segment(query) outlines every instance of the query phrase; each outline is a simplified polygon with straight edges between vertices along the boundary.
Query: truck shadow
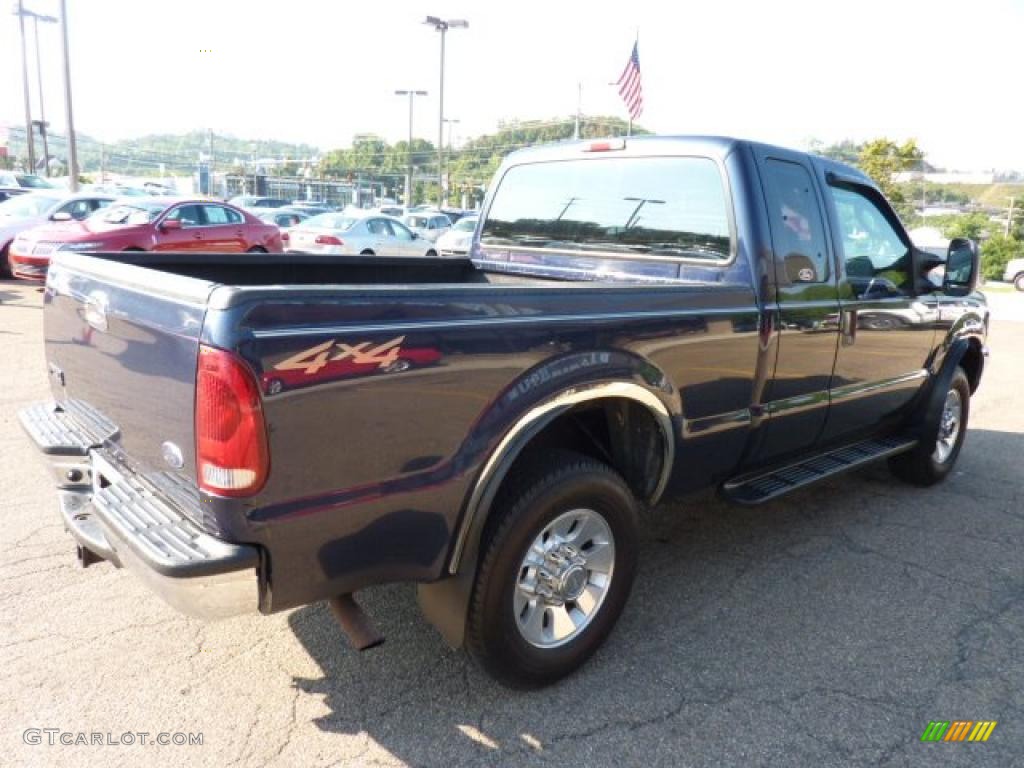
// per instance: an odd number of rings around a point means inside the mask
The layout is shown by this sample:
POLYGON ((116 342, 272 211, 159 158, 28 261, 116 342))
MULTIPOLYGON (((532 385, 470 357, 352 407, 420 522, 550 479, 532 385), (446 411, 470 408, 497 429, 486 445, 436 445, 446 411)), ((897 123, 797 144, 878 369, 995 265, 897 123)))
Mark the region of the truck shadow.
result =
POLYGON ((971 550, 959 536, 968 503, 975 530, 986 528, 986 536, 1024 542, 1024 514, 1010 512, 1024 493, 1024 478, 1010 472, 1013 458, 1024 455, 1024 434, 971 429, 957 472, 944 485, 924 490, 897 483, 883 464, 856 471, 760 507, 740 508, 707 494, 645 513, 638 578, 619 626, 601 651, 578 674, 539 692, 514 692, 493 683, 463 652, 451 650, 419 614, 414 589, 406 585, 367 590, 359 599, 387 637, 386 645, 362 654, 352 651, 323 603, 301 609, 289 616, 291 629, 323 673, 318 679, 295 678, 296 688, 321 700, 328 712, 314 721, 324 732, 364 735, 410 765, 529 764, 558 755, 584 757, 587 764, 620 765, 624 746, 595 750, 589 736, 617 746, 631 739, 630 764, 649 764, 665 757, 664 740, 711 748, 697 762, 734 739, 756 750, 755 733, 765 734, 764 748, 787 750, 785 718, 798 711, 806 734, 824 733, 836 721, 835 688, 848 697, 843 702, 883 744, 910 740, 904 716, 930 705, 954 661, 942 653, 989 606, 977 604, 977 591, 963 607, 945 593, 950 579, 980 582, 994 605, 1006 594, 997 572, 1020 573, 1014 549, 971 550), (889 674, 913 680, 888 700, 889 674), (632 732, 649 726, 657 731, 633 742, 632 732))

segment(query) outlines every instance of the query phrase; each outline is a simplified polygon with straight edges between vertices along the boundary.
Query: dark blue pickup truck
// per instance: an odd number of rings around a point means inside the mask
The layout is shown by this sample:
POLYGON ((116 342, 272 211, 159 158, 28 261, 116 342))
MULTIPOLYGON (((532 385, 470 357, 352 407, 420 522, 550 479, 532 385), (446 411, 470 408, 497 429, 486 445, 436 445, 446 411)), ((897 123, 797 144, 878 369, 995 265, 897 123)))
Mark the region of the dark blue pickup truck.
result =
POLYGON ((58 254, 46 284, 44 320, 52 399, 22 411, 22 424, 54 466, 61 514, 84 566, 102 560, 130 569, 179 610, 206 618, 258 610, 266 614, 326 599, 358 648, 380 640, 351 595, 372 584, 415 581, 424 613, 453 645, 465 645, 487 670, 511 686, 538 686, 571 672, 603 643, 622 611, 635 578, 638 507, 712 485, 739 503, 754 504, 883 457, 898 477, 924 486, 948 475, 965 438, 970 399, 984 371, 988 310, 976 287, 979 257, 971 241, 953 241, 945 259, 917 250, 875 184, 853 168, 801 153, 734 139, 645 137, 561 144, 516 152, 492 181, 468 259, 182 254, 58 254))

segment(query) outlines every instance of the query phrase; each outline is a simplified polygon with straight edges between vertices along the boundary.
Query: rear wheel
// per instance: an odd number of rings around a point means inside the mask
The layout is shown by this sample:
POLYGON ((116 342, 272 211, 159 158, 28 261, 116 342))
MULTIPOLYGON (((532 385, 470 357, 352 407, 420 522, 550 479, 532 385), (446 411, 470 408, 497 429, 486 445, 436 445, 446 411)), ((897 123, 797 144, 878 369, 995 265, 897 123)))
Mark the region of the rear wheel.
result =
POLYGON ((438 253, 434 250, 429 250, 425 255, 429 258, 436 258, 438 253))
POLYGON ((510 476, 496 502, 495 521, 486 532, 467 622, 467 647, 476 660, 492 675, 507 686, 533 689, 553 682, 578 669, 609 636, 625 604, 632 585, 637 559, 636 501, 621 477, 607 465, 585 456, 568 452, 555 452, 510 476))
POLYGON ((9 246, 6 246, 2 249, 0 249, 0 276, 5 277, 13 277, 12 268, 9 257, 9 246))
POLYGON ((248 249, 247 253, 267 253, 266 249, 259 246, 255 246, 249 249, 248 249))
POLYGON ((364 249, 360 254, 360 255, 367 256, 373 256, 375 255, 374 251, 369 249, 364 249))
POLYGON ((1014 278, 1014 287, 1019 291, 1024 292, 1024 271, 1014 278))
POLYGON ((889 461, 890 468, 897 477, 913 484, 923 486, 933 485, 943 480, 951 472, 960 452, 967 429, 970 400, 970 389, 967 377, 962 368, 957 367, 947 391, 938 418, 938 424, 929 425, 928 434, 936 437, 922 442, 911 451, 892 457, 889 461))

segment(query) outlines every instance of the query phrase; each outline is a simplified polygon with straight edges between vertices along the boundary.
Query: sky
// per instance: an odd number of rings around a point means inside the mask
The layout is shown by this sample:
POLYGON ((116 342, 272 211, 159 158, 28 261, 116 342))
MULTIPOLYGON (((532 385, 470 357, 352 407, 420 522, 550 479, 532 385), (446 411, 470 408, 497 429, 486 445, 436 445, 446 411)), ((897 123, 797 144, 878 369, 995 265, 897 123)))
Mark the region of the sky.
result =
MULTIPOLYGON (((917 139, 932 165, 959 170, 1024 170, 1020 54, 1024 24, 1024 0, 933 1, 863 0, 851 5, 803 0, 684 2, 633 0, 629 2, 406 0, 356 2, 345 0, 67 0, 76 130, 104 140, 201 129, 248 138, 305 142, 325 149, 348 145, 355 133, 373 132, 392 142, 407 137, 408 99, 394 95, 394 89, 427 89, 429 96, 415 99, 414 134, 437 142, 440 34, 422 23, 426 15, 467 19, 470 27, 447 33, 444 114, 456 120, 454 141, 493 131, 501 120, 560 118, 575 113, 580 83, 583 114, 626 114, 611 82, 617 79, 638 35, 645 104, 639 124, 661 134, 724 134, 802 148, 811 140, 917 139)), ((5 12, 0 18, 0 125, 24 125, 18 18, 5 12)), ((39 26, 44 102, 52 130, 63 133, 64 117, 59 30, 56 24, 39 26)), ((58 15, 59 0, 23 0, 34 12, 58 15)), ((32 105, 38 113, 34 57, 29 24, 32 105)))

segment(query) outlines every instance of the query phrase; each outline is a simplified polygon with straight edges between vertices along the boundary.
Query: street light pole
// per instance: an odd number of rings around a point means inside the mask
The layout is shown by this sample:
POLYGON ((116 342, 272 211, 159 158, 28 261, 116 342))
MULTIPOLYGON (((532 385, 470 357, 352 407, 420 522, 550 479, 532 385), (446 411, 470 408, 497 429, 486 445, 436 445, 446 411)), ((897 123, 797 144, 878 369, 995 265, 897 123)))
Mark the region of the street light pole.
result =
POLYGON ((403 96, 408 94, 409 106, 409 118, 407 152, 407 173, 405 183, 405 204, 408 208, 413 202, 412 198, 413 190, 413 158, 412 153, 413 131, 413 122, 414 96, 428 96, 428 91, 418 90, 396 90, 395 95, 403 96))
POLYGON ((444 118, 443 114, 444 104, 445 50, 446 33, 450 28, 468 28, 468 21, 460 19, 443 20, 433 16, 428 16, 423 23, 433 26, 441 34, 440 59, 440 80, 439 89, 438 160, 439 205, 443 205, 445 200, 444 179, 444 118))
POLYGON ((73 120, 69 54, 68 31, 66 0, 60 0, 60 18, 62 31, 63 45, 64 84, 67 131, 67 141, 69 168, 69 190, 74 193, 78 191, 78 164, 76 143, 73 120))
POLYGON ((48 127, 45 116, 42 79, 40 46, 39 45, 38 24, 41 20, 46 23, 56 23, 58 19, 52 16, 38 14, 26 11, 25 14, 32 15, 37 69, 37 82, 39 94, 39 106, 40 118, 39 122, 41 139, 43 144, 43 159, 45 176, 49 177, 49 161, 47 131, 48 127))
POLYGON ((447 119, 447 118, 443 121, 448 124, 448 139, 447 146, 449 154, 452 152, 453 146, 452 138, 453 130, 453 125, 460 123, 460 119, 447 119))
POLYGON ((23 5, 23 0, 18 0, 17 8, 14 13, 19 17, 19 24, 21 44, 22 60, 23 88, 27 148, 29 172, 35 173, 34 134, 31 115, 28 68, 24 19, 26 14, 23 5))

